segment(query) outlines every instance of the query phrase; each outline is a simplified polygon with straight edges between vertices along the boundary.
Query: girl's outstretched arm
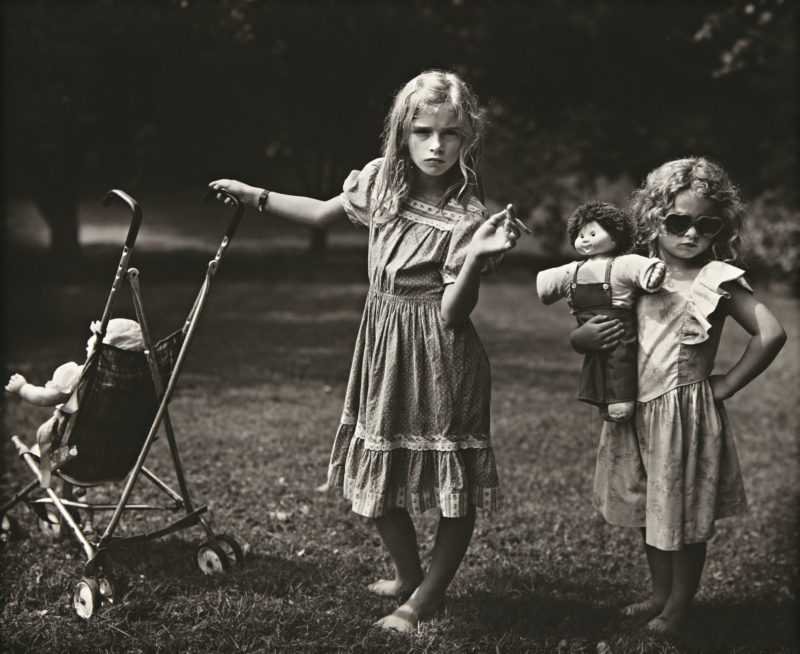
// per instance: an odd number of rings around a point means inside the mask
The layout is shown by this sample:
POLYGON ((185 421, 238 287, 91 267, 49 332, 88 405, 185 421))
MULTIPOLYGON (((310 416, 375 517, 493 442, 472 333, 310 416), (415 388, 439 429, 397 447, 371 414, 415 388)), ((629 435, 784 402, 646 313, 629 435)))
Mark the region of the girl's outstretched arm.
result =
POLYGON ((728 313, 752 336, 741 358, 726 374, 712 375, 709 381, 716 400, 724 400, 732 396, 754 379, 769 366, 783 346, 786 340, 786 335, 783 327, 771 311, 751 294, 739 286, 730 284, 724 288, 731 293, 728 302, 728 313))
POLYGON ((448 327, 456 327, 468 319, 478 300, 481 272, 486 260, 490 257, 512 249, 521 233, 515 223, 513 207, 509 204, 507 209, 492 216, 483 223, 474 234, 462 266, 455 281, 445 286, 441 306, 441 318, 448 327))
MULTIPOLYGON (((266 213, 286 219, 296 223, 312 227, 324 227, 347 215, 338 196, 326 201, 306 197, 270 192, 263 208, 266 213)), ((236 180, 220 179, 210 183, 209 187, 215 190, 224 190, 238 198, 242 204, 255 209, 259 209, 259 201, 265 189, 248 185, 236 180)))

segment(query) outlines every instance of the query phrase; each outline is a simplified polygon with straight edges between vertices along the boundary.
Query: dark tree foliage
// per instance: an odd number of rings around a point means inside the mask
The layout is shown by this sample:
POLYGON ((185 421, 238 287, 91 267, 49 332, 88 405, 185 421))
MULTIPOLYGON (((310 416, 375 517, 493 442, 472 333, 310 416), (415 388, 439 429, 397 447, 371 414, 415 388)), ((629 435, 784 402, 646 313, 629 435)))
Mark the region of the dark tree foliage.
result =
POLYGON ((272 0, 268 2, 241 0, 5 0, 4 7, 4 151, 7 193, 33 196, 55 231, 54 245, 69 250, 76 246, 76 201, 109 186, 165 188, 188 184, 199 186, 216 176, 235 176, 287 191, 328 198, 337 192, 346 173, 379 153, 381 125, 394 93, 412 75, 431 67, 453 69, 468 77, 492 113, 485 168, 488 194, 538 212, 543 224, 558 225, 564 211, 593 191, 597 176, 639 178, 664 159, 700 152, 723 160, 751 197, 774 188, 793 189, 796 172, 795 3, 766 0, 751 3, 600 0, 588 3, 548 0, 525 2, 478 0, 272 0))

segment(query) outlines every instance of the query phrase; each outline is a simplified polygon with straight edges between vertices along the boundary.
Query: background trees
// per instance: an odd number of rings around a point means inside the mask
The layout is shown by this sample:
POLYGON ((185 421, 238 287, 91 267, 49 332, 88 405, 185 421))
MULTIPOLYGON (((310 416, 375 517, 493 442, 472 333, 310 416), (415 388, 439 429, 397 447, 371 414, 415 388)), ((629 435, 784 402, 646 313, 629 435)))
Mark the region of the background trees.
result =
POLYGON ((603 1, 490 2, 486 0, 416 1, 294 0, 172 0, 137 2, 122 0, 8 0, 5 4, 4 152, 7 194, 32 196, 54 229, 54 246, 68 252, 77 246, 75 204, 83 193, 110 185, 169 189, 225 174, 266 181, 276 188, 321 196, 334 195, 347 172, 378 152, 381 123, 394 91, 412 75, 427 67, 445 67, 464 73, 490 108, 493 126, 487 149, 486 184, 489 196, 512 198, 531 213, 543 236, 558 239, 561 215, 587 194, 621 195, 655 165, 668 157, 701 152, 723 160, 751 199, 770 193, 770 202, 784 207, 790 233, 796 218, 796 3, 778 0, 694 3, 603 1))

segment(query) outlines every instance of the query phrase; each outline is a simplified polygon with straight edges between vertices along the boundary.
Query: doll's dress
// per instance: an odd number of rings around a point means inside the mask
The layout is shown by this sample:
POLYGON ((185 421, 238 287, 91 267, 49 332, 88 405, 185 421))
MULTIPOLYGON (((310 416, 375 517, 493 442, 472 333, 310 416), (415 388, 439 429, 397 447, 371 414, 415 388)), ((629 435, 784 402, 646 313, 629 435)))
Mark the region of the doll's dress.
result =
POLYGON ((580 262, 575 268, 567 300, 580 326, 596 315, 603 315, 620 320, 624 331, 619 343, 613 350, 589 352, 585 355, 580 377, 578 399, 589 404, 604 406, 611 403, 635 401, 637 394, 637 341, 633 308, 617 307, 612 304, 611 275, 615 257, 610 257, 606 263, 604 280, 600 282, 578 282, 579 270, 586 260, 580 262))
POLYGON ((637 314, 639 345, 638 398, 635 423, 604 423, 598 451, 593 503, 612 524, 646 528, 646 543, 661 550, 680 550, 684 544, 704 542, 713 537, 715 520, 740 514, 748 509, 733 435, 723 404, 714 400, 708 379, 712 371, 725 317, 723 300, 730 295, 721 285, 731 281, 751 290, 743 278, 744 270, 715 260, 706 264, 691 282, 667 280, 660 291, 637 300, 637 314))
POLYGON ((370 286, 356 342, 340 426, 333 445, 328 474, 328 486, 341 486, 355 513, 375 518, 398 506, 416 514, 438 506, 445 517, 466 516, 469 504, 486 509, 496 509, 500 500, 499 482, 490 437, 490 370, 488 358, 470 321, 457 328, 446 327, 439 314, 445 284, 454 282, 463 263, 473 234, 487 217, 487 210, 473 197, 465 205, 452 200, 442 209, 412 197, 405 200, 397 217, 382 221, 372 216, 376 191, 376 178, 381 162, 380 158, 347 176, 340 199, 352 223, 369 228, 368 274, 370 286))

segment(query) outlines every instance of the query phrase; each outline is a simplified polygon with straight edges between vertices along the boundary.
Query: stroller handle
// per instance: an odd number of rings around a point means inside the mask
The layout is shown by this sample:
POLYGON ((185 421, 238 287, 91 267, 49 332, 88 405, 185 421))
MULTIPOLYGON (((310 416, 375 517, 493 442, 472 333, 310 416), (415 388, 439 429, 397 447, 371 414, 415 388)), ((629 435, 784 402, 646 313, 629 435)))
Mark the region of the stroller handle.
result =
POLYGON ((114 199, 117 198, 129 208, 132 214, 131 223, 124 246, 130 249, 134 247, 142 219, 142 212, 137 202, 129 195, 123 191, 116 189, 112 189, 107 192, 103 198, 102 202, 103 206, 110 206, 114 199))
POLYGON ((215 199, 218 194, 223 195, 223 201, 228 199, 232 201, 234 206, 234 213, 226 231, 225 236, 228 242, 232 239, 236 232, 243 213, 243 207, 239 199, 234 195, 222 189, 217 190, 209 189, 206 194, 204 200, 209 201, 215 199))

